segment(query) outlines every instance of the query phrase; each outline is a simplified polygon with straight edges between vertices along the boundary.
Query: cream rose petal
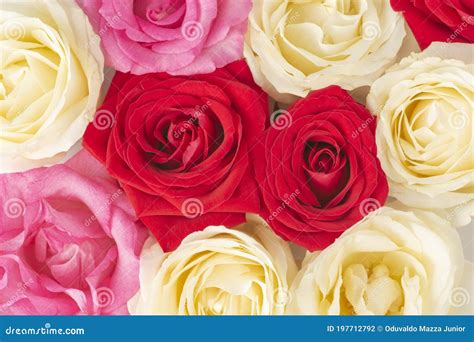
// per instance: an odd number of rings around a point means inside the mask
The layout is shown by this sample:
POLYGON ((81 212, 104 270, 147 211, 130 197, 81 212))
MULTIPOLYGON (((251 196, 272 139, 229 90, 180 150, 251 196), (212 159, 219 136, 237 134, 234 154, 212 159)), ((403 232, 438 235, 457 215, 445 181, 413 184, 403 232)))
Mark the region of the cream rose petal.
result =
POLYGON ((257 83, 277 101, 288 103, 293 101, 296 97, 304 97, 309 91, 335 84, 349 90, 371 84, 396 58, 405 36, 405 28, 402 16, 392 10, 389 3, 370 0, 354 1, 322 1, 318 2, 300 1, 265 1, 259 0, 255 2, 249 18, 249 26, 244 47, 244 55, 257 83))
POLYGON ((3 76, 0 88, 0 172, 13 172, 56 163, 73 153, 67 153, 82 136, 88 123, 93 119, 103 79, 103 56, 101 51, 99 38, 93 31, 86 16, 74 2, 38 1, 3 1, 0 17, 0 42, 1 58, 0 72, 3 76))
MULTIPOLYGON (((385 207, 373 213, 342 234, 333 244, 318 254, 308 254, 291 287, 291 300, 285 312, 289 314, 364 314, 447 314, 453 307, 453 291, 462 284, 460 279, 468 272, 463 270, 464 259, 459 235, 448 222, 435 214, 417 210, 411 211, 403 206, 404 211, 393 208, 385 207)), ((471 286, 468 293, 470 297, 473 290, 471 286)))
POLYGON ((275 236, 262 219, 254 215, 248 215, 248 222, 233 229, 229 229, 222 226, 211 226, 202 231, 193 233, 186 237, 175 251, 164 254, 154 238, 149 238, 142 252, 140 271, 140 291, 129 302, 129 311, 133 314, 182 314, 187 315, 234 314, 259 315, 282 314, 289 295, 289 286, 296 272, 296 266, 287 243, 275 236))
POLYGON ((383 168, 389 180, 391 195, 403 203, 412 207, 439 211, 456 226, 469 224, 474 213, 474 148, 473 144, 474 116, 474 64, 468 64, 456 59, 442 59, 433 55, 443 50, 443 56, 452 57, 453 53, 464 59, 470 50, 469 44, 447 44, 436 43, 422 53, 409 56, 391 68, 372 85, 367 100, 368 107, 379 118, 376 136, 379 156, 383 168))

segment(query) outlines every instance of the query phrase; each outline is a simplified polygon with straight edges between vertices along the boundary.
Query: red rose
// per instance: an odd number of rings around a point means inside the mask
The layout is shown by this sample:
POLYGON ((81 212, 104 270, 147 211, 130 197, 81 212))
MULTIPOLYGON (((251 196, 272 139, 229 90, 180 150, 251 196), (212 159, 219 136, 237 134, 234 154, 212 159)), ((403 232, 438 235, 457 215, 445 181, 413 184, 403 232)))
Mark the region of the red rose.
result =
POLYGON ((474 42, 474 2, 471 0, 391 0, 392 8, 396 11, 402 11, 404 16, 414 35, 418 43, 422 49, 426 48, 432 41, 451 42, 459 42, 470 43, 474 42))
POLYGON ((376 156, 375 131, 375 118, 361 105, 355 102, 347 92, 336 86, 312 92, 305 98, 298 101, 286 111, 277 111, 278 116, 273 119, 272 125, 264 134, 263 143, 258 145, 259 152, 263 157, 256 160, 257 181, 260 183, 263 202, 261 213, 275 232, 285 239, 303 246, 311 251, 324 248, 334 241, 343 231, 351 226, 371 211, 385 202, 388 192, 388 184, 384 173, 376 156))
POLYGON ((103 106, 97 112, 93 123, 88 126, 84 139, 84 146, 105 164, 110 174, 119 180, 139 217, 154 234, 165 250, 173 249, 190 233, 214 224, 235 225, 245 221, 245 212, 259 212, 259 197, 251 157, 255 138, 263 132, 268 114, 267 97, 253 82, 250 71, 244 61, 238 61, 209 74, 189 77, 174 77, 164 73, 137 75, 117 73, 113 80, 103 106))

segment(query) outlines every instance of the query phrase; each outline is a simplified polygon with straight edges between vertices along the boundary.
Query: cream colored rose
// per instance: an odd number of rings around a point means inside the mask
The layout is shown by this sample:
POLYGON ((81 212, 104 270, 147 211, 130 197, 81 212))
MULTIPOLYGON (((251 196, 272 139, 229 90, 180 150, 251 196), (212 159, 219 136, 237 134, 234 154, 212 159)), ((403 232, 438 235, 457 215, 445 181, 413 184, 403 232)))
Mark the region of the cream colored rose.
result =
POLYGON ((297 1, 269 0, 255 0, 249 19, 249 27, 244 48, 244 55, 252 71, 255 81, 277 101, 289 103, 294 100, 295 96, 304 97, 309 91, 326 87, 335 84, 349 90, 372 83, 388 66, 394 62, 405 35, 404 22, 402 16, 392 10, 389 1, 369 0, 301 0, 297 1))
MULTIPOLYGON (((430 212, 422 211, 408 212, 385 207, 370 215, 345 232, 330 246, 320 253, 307 254, 303 267, 296 277, 291 288, 291 301, 286 312, 290 314, 348 315, 379 315, 400 314, 404 315, 433 314, 445 314, 460 303, 455 303, 462 277, 464 261, 460 239, 457 231, 450 226, 449 222, 430 212)), ((472 291, 472 287, 462 291, 472 291)))
POLYGON ((376 135, 379 157, 390 184, 390 194, 408 206, 426 209, 447 209, 449 218, 455 226, 468 224, 474 212, 474 152, 473 137, 474 127, 473 118, 474 84, 473 64, 467 65, 458 60, 444 60, 439 58, 413 54, 389 70, 373 84, 367 99, 369 109, 379 117, 376 135))
POLYGON ((93 119, 103 78, 103 56, 100 50, 98 37, 94 33, 84 13, 73 1, 16 1, 2 1, 0 16, 0 172, 9 172, 20 171, 57 162, 82 136, 88 123, 93 119))
POLYGON ((288 244, 274 235, 264 223, 253 216, 248 223, 230 230, 222 226, 211 226, 202 231, 193 233, 186 237, 175 251, 165 255, 153 238, 147 241, 142 252, 140 270, 140 291, 128 303, 130 314, 169 314, 192 315, 262 315, 283 314, 288 294, 289 283, 296 273, 296 267, 288 244))

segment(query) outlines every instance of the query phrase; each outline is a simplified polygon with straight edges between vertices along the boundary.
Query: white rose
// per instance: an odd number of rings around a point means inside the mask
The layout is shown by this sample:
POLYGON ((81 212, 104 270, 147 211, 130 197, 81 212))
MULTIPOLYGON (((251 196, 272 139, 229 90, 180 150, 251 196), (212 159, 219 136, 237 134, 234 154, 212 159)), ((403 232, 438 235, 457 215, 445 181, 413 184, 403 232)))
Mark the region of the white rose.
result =
MULTIPOLYGON (((370 215, 345 232, 330 246, 320 253, 308 254, 303 263, 303 267, 296 277, 291 288, 291 301, 286 312, 290 314, 346 315, 377 315, 400 314, 406 315, 431 314, 446 314, 450 309, 459 307, 459 293, 463 271, 464 261, 460 239, 456 230, 451 227, 449 223, 433 213, 420 211, 410 212, 384 207, 370 215)), ((472 287, 465 287, 463 291, 472 291, 472 287)))
MULTIPOLYGON (((379 158, 390 183, 390 194, 408 206, 426 209, 443 209, 448 211, 448 217, 455 226, 468 224, 474 212, 474 147, 472 137, 474 130, 473 112, 474 90, 474 64, 465 64, 459 60, 426 57, 422 54, 414 54, 388 70, 386 74, 374 82, 367 99, 368 108, 379 117, 376 136, 379 158)), ((456 49, 454 45, 446 49, 456 49)))
POLYGON ((40 166, 56 163, 82 136, 88 123, 93 119, 103 78, 103 56, 99 47, 100 39, 94 33, 86 16, 74 1, 12 1, 2 1, 0 16, 0 136, 0 172, 10 172, 21 171, 40 166))
POLYGON ((153 238, 147 241, 142 252, 140 263, 140 289, 136 296, 129 301, 129 310, 131 314, 230 315, 260 315, 283 314, 288 296, 289 283, 296 273, 296 267, 288 244, 274 235, 260 218, 251 217, 250 222, 232 229, 221 226, 211 226, 202 231, 193 233, 184 239, 176 250, 165 255, 153 238))
POLYGON ((389 1, 369 0, 360 0, 336 1, 332 0, 314 1, 303 0, 295 1, 255 0, 254 5, 249 17, 249 27, 244 48, 244 55, 252 71, 255 81, 267 92, 278 101, 288 103, 294 100, 296 96, 303 97, 310 91, 336 84, 348 90, 371 84, 386 68, 394 62, 405 35, 405 29, 403 17, 392 10, 389 1))

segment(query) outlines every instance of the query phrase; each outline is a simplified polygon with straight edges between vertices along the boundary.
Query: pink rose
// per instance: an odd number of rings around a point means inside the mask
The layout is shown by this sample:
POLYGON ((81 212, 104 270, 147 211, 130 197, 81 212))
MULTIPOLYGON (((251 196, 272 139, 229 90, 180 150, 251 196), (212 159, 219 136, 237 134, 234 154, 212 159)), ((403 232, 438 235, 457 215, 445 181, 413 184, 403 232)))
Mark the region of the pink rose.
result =
POLYGON ((78 4, 83 8, 101 38, 108 65, 122 72, 130 72, 135 75, 156 72, 166 72, 173 75, 188 75, 211 72, 242 57, 244 36, 247 24, 247 17, 252 6, 251 0, 230 1, 226 0, 137 0, 133 1, 113 0, 77 0, 78 4))
POLYGON ((123 193, 107 175, 99 163, 84 150, 64 165, 35 169, 26 172, 0 175, 0 292, 0 314, 52 315, 99 314, 127 314, 126 302, 138 291, 139 254, 147 235, 144 227, 136 223, 132 210, 123 193))

